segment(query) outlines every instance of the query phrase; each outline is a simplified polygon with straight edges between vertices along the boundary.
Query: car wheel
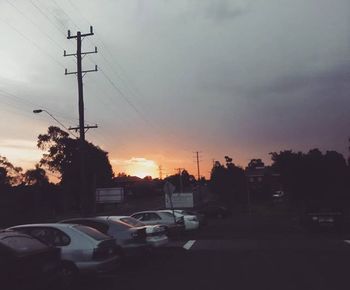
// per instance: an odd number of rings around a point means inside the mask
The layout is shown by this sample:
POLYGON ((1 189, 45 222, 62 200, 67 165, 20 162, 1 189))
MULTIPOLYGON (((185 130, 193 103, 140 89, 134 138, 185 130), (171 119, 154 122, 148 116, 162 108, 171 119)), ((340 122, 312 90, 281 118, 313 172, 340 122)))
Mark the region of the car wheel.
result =
POLYGON ((78 274, 78 270, 74 264, 69 262, 63 262, 61 268, 61 281, 62 289, 73 289, 74 286, 77 280, 78 274))

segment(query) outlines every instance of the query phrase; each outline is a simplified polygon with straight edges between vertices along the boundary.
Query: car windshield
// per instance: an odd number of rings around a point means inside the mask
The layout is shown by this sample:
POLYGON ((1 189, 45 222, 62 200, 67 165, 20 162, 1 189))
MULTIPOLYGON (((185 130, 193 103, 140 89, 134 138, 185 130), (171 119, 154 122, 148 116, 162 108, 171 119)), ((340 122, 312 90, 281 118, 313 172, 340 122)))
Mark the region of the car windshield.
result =
POLYGON ((87 226, 79 225, 74 225, 74 229, 75 228, 80 231, 87 235, 95 240, 99 241, 103 240, 110 239, 110 237, 93 228, 87 226))
MULTIPOLYGON (((169 217, 173 218, 174 216, 174 214, 170 212, 162 212, 163 214, 169 217)), ((178 216, 179 214, 175 212, 175 216, 178 216)))
POLYGON ((134 218, 130 217, 124 217, 126 218, 121 218, 120 221, 124 222, 124 223, 134 227, 140 227, 144 226, 144 224, 138 220, 134 218))

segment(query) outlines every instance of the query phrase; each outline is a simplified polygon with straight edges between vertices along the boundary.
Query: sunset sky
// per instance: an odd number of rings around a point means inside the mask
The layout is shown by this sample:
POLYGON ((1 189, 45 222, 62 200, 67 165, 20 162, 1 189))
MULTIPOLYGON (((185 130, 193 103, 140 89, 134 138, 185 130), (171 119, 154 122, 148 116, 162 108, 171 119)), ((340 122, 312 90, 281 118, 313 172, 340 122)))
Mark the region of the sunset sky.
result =
POLYGON ((83 40, 83 50, 88 51, 97 46, 99 53, 86 56, 83 61, 84 69, 92 69, 96 63, 100 71, 87 74, 84 78, 84 90, 86 123, 100 127, 87 132, 87 139, 107 151, 115 173, 124 172, 133 175, 158 177, 158 165, 163 167, 163 176, 175 173, 175 168, 185 168, 196 175, 195 151, 200 151, 201 174, 208 177, 213 159, 223 161, 226 154, 237 164, 245 167, 251 158, 262 158, 266 163, 270 163, 269 152, 289 149, 305 151, 317 147, 323 150, 336 150, 348 156, 348 139, 350 135, 350 2, 346 0, 178 0, 174 1, 164 0, 29 0, 1 0, 0 5, 0 34, 2 39, 0 49, 0 154, 16 165, 29 168, 39 161, 43 152, 36 148, 37 135, 46 132, 48 126, 58 124, 45 113, 33 114, 33 109, 45 109, 68 127, 78 125, 77 81, 74 75, 64 76, 64 69, 75 71, 74 57, 63 57, 63 50, 73 54, 76 49, 75 40, 66 39, 67 30, 87 32, 93 24, 95 35, 83 40))

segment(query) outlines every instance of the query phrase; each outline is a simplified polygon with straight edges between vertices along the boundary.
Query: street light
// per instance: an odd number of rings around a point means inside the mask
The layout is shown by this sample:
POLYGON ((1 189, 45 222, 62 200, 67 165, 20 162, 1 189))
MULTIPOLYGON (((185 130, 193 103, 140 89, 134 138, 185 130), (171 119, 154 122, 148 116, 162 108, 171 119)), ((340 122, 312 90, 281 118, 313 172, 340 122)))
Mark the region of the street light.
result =
POLYGON ((64 128, 67 130, 68 134, 70 134, 74 136, 76 138, 78 138, 74 133, 70 132, 69 128, 68 128, 62 123, 57 119, 50 113, 47 110, 43 109, 37 109, 33 110, 33 113, 38 114, 44 112, 46 113, 52 118, 59 124, 64 128))

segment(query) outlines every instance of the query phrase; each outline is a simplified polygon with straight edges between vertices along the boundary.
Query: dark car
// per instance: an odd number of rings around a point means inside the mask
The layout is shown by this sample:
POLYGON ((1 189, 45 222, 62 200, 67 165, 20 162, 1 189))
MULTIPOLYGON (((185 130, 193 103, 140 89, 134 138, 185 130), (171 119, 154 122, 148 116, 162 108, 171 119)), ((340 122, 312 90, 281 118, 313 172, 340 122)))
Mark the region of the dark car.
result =
POLYGON ((311 231, 317 231, 325 229, 331 229, 341 231, 343 227, 343 211, 337 208, 322 207, 320 208, 312 208, 306 210, 302 219, 303 224, 311 231))
POLYGON ((224 205, 220 203, 216 202, 209 202, 205 204, 204 204, 197 209, 196 211, 206 217, 217 218, 225 218, 229 216, 230 214, 230 212, 228 208, 224 205))
POLYGON ((16 289, 20 290, 31 289, 58 289, 61 282, 61 264, 60 249, 52 248, 32 237, 15 231, 6 230, 0 232, 0 289, 16 289))
POLYGON ((117 245, 120 250, 123 257, 129 256, 135 256, 146 253, 150 248, 150 247, 146 240, 146 229, 144 226, 138 227, 133 226, 122 222, 112 217, 106 216, 99 216, 101 217, 81 218, 76 218, 60 221, 60 223, 77 224, 88 226, 93 228, 115 239, 117 245))

